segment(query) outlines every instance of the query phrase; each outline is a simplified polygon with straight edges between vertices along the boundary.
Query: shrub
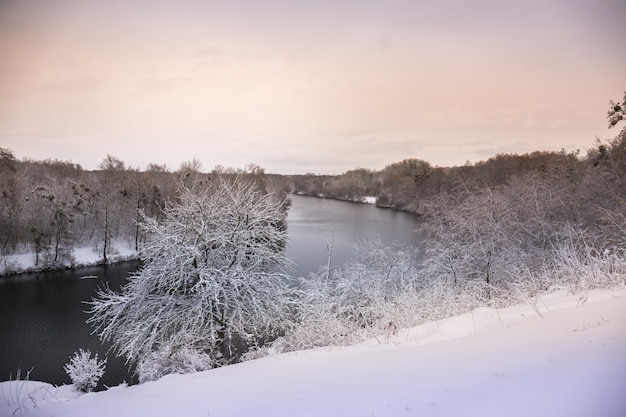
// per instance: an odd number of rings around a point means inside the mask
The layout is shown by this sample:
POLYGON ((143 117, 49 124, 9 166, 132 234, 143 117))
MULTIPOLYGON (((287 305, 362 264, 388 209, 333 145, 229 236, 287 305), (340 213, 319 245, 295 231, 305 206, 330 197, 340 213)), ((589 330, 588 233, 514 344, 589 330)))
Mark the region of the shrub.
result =
POLYGON ((177 348, 169 345, 161 348, 160 350, 151 352, 140 359, 137 363, 136 374, 138 375, 140 383, 157 380, 166 375, 171 374, 184 374, 203 371, 212 368, 214 364, 209 355, 205 353, 194 350, 188 347, 181 347, 177 348))
POLYGON ((65 365, 64 368, 66 372, 70 377, 74 386, 79 390, 83 392, 90 392, 96 387, 99 380, 104 375, 106 364, 106 357, 103 361, 98 360, 98 354, 96 353, 94 358, 91 357, 91 351, 80 349, 79 352, 75 352, 73 357, 70 358, 70 362, 65 365))

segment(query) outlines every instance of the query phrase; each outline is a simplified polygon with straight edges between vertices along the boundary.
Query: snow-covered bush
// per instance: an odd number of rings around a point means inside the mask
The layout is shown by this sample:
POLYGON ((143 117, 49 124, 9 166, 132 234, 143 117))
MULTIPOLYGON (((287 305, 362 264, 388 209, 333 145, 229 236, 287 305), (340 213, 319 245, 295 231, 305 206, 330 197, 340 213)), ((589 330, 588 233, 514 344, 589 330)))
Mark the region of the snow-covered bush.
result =
POLYGON ((73 384, 78 391, 89 392, 96 388, 99 380, 104 374, 107 360, 99 360, 97 352, 92 359, 90 350, 79 349, 79 352, 75 352, 73 357, 70 357, 70 362, 65 365, 64 369, 71 379, 73 384))
POLYGON ((618 250, 598 253, 585 240, 584 235, 571 229, 569 238, 556 239, 540 268, 529 268, 520 259, 525 259, 522 251, 520 258, 501 271, 505 278, 492 283, 482 279, 460 279, 455 282, 445 273, 438 274, 428 258, 425 269, 412 251, 401 247, 386 247, 371 244, 361 247, 353 261, 334 270, 311 275, 302 282, 295 325, 280 338, 250 354, 248 359, 276 353, 333 345, 348 345, 367 338, 386 334, 390 324, 395 328, 411 327, 429 321, 437 320, 464 313, 478 307, 500 308, 519 303, 534 302, 535 297, 559 289, 566 289, 575 292, 626 285, 626 260, 618 250))
MULTIPOLYGON (((336 345, 347 345, 363 339, 364 332, 346 317, 340 317, 338 310, 339 300, 333 293, 331 288, 313 288, 318 282, 313 282, 306 286, 299 300, 298 312, 295 320, 296 324, 289 329, 284 336, 280 337, 271 343, 266 353, 280 353, 317 347, 336 345)), ((320 276, 312 275, 309 280, 316 280, 320 276)))
POLYGON ((208 354, 194 350, 188 347, 175 348, 171 346, 165 346, 160 351, 152 352, 142 358, 137 362, 136 371, 140 383, 157 380, 163 376, 170 374, 183 374, 202 371, 213 367, 213 363, 211 358, 208 354))
POLYGON ((626 259, 620 247, 607 249, 598 252, 583 239, 577 241, 570 241, 556 249, 554 258, 550 264, 553 282, 559 282, 573 292, 585 291, 593 289, 626 285, 626 259))
POLYGON ((101 339, 111 341, 115 350, 132 362, 146 361, 142 366, 146 380, 169 370, 199 369, 196 364, 206 368, 228 363, 241 352, 238 348, 272 336, 282 331, 290 317, 291 290, 288 284, 289 278, 283 271, 287 263, 284 251, 287 235, 283 225, 285 215, 280 203, 252 180, 216 177, 209 182, 181 186, 178 200, 166 206, 162 222, 145 216, 139 225, 147 240, 141 251, 143 262, 141 269, 130 277, 122 292, 100 291, 92 304, 90 322, 94 324, 101 339), (166 361, 191 351, 200 361, 191 366, 185 365, 183 360, 174 359, 173 367, 166 361), (162 357, 170 358, 161 364, 162 357), (158 371, 149 371, 154 366, 158 371))
MULTIPOLYGON (((311 275, 302 281, 297 304, 296 324, 288 329, 285 335, 274 341, 269 348, 265 350, 268 354, 332 345, 347 345, 382 333, 391 321, 396 326, 408 326, 420 323, 420 317, 417 313, 418 277, 416 251, 400 246, 385 247, 379 242, 365 242, 357 245, 355 258, 352 262, 334 269, 311 275)), ((260 350, 256 355, 261 355, 264 351, 260 350)))

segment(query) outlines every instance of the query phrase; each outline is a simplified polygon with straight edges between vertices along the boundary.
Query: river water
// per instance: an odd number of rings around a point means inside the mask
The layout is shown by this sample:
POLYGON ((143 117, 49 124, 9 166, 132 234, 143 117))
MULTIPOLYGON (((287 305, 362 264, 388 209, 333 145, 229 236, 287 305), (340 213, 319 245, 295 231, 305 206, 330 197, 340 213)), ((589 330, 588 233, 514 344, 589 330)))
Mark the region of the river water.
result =
POLYGON ((421 236, 416 230, 419 225, 416 215, 396 210, 378 208, 373 205, 304 196, 291 195, 292 205, 288 218, 288 232, 291 238, 286 254, 294 263, 293 275, 297 277, 306 276, 312 272, 318 272, 319 268, 327 265, 329 252, 327 247, 332 246, 331 261, 332 265, 340 265, 350 260, 354 254, 355 243, 379 240, 383 244, 399 243, 405 245, 418 246, 421 241, 421 236))
MULTIPOLYGON (((22 379, 28 370, 33 369, 29 379, 45 381, 58 385, 71 382, 62 368, 72 354, 80 348, 99 353, 100 358, 107 357, 107 368, 98 388, 117 385, 124 381, 135 383, 135 379, 123 359, 107 353, 108 346, 102 344, 85 322, 89 315, 85 311, 90 307, 84 303, 94 297, 98 288, 107 285, 113 289, 119 289, 129 273, 137 269, 139 262, 129 262, 105 267, 95 267, 76 270, 23 275, 7 280, 0 285, 0 381, 14 378, 18 368, 22 370, 22 379)), ((290 273, 297 277, 304 277, 326 266, 328 259, 328 247, 332 246, 331 264, 339 265, 349 261, 353 255, 355 242, 379 240, 384 244, 398 243, 417 246, 420 240, 417 217, 409 213, 377 208, 371 205, 293 195, 287 224, 290 241, 286 253, 293 263, 290 273)))
POLYGON ((105 284, 116 290, 125 282, 128 273, 137 269, 139 262, 128 262, 104 267, 82 268, 78 270, 22 275, 10 278, 0 286, 0 380, 7 380, 12 374, 13 380, 19 367, 24 380, 25 372, 33 369, 29 379, 48 382, 59 385, 71 382, 63 369, 72 354, 80 348, 99 354, 99 358, 107 357, 107 369, 100 383, 109 386, 117 385, 125 380, 129 383, 136 382, 122 359, 111 354, 107 355, 108 346, 103 346, 97 336, 91 334, 92 328, 84 322, 90 317, 84 311, 90 307, 83 303, 92 299, 96 294, 97 289, 105 284))

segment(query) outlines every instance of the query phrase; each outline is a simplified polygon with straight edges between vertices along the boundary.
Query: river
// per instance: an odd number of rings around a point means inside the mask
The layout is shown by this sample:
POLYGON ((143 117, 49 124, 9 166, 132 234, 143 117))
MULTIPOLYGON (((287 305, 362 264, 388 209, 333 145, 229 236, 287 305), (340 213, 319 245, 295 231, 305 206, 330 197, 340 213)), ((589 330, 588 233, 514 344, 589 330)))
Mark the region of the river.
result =
POLYGON ((419 225, 417 216, 411 213, 389 209, 378 208, 374 205, 295 195, 291 195, 292 205, 288 218, 288 232, 291 238, 286 254, 294 263, 293 275, 297 277, 306 276, 312 272, 317 272, 321 266, 326 266, 328 261, 328 246, 332 243, 332 254, 331 261, 333 265, 340 265, 350 260, 354 254, 354 243, 378 240, 385 245, 395 243, 416 246, 421 242, 421 236, 416 230, 419 225))
MULTIPOLYGON (((29 379, 44 381, 59 385, 71 382, 62 368, 72 354, 80 348, 98 352, 101 358, 107 357, 107 368, 98 388, 117 385, 123 381, 136 382, 123 359, 107 353, 108 346, 103 346, 86 323, 88 306, 84 303, 94 297, 98 288, 106 285, 117 290, 125 282, 127 275, 138 267, 139 262, 128 262, 105 267, 94 267, 75 270, 23 275, 9 279, 0 285, 0 381, 15 377, 18 367, 24 376, 26 371, 33 369, 29 379)), ((332 242, 332 265, 339 265, 349 261, 354 252, 353 244, 360 241, 379 240, 384 244, 398 243, 418 246, 420 240, 417 217, 409 213, 377 208, 372 205, 293 195, 286 228, 291 238, 286 253, 293 263, 290 273, 297 277, 304 277, 326 265, 328 260, 328 247, 332 242)))

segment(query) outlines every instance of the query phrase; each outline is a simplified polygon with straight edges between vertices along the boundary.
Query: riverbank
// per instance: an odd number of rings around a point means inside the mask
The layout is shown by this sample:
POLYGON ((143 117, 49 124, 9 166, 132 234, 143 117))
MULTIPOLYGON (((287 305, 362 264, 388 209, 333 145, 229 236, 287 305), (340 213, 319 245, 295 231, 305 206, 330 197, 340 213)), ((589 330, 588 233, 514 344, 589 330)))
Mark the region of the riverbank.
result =
POLYGON ((16 410, 28 416, 125 415, 157 417, 175 415, 197 416, 218 415, 223 417, 248 415, 267 416, 440 416, 479 415, 483 417, 506 415, 515 417, 568 415, 573 416, 599 415, 609 417, 626 415, 626 400, 622 392, 626 380, 626 288, 609 290, 596 290, 574 295, 565 291, 546 295, 534 305, 522 304, 499 310, 480 308, 466 314, 399 331, 397 335, 381 336, 355 346, 323 348, 277 355, 195 374, 167 376, 157 381, 129 387, 122 386, 78 397, 71 389, 20 381, 0 383, 0 415, 11 415, 16 410), (17 392, 21 384, 25 396, 9 395, 17 392))
POLYGON ((371 196, 362 196, 357 198, 351 199, 345 199, 334 197, 330 197, 324 194, 308 194, 300 192, 295 193, 291 193, 289 194, 307 197, 312 197, 328 199, 339 201, 367 204, 376 205, 377 207, 386 208, 393 208, 391 207, 378 206, 377 203, 377 197, 371 196))
MULTIPOLYGON (((0 257, 0 280, 21 274, 53 271, 60 270, 74 269, 105 264, 102 257, 102 253, 91 247, 83 247, 73 249, 72 255, 72 260, 59 263, 52 265, 35 265, 35 254, 30 252, 19 254, 5 255, 0 257)), ((139 252, 122 242, 116 242, 112 247, 109 255, 106 264, 113 264, 122 262, 139 260, 139 252)))
MULTIPOLYGON (((100 265, 104 264, 102 257, 101 249, 96 251, 93 247, 81 247, 73 249, 71 261, 66 261, 53 264, 45 264, 40 261, 40 265, 35 265, 35 252, 29 252, 0 256, 0 281, 7 278, 22 274, 67 270, 100 265)), ((139 253, 128 245, 126 242, 114 242, 106 264, 113 264, 122 262, 139 260, 139 253)), ((380 206, 377 202, 377 198, 372 196, 363 196, 356 200, 350 200, 333 198, 322 195, 310 195, 298 193, 293 193, 293 195, 305 197, 312 197, 336 201, 373 205, 380 208, 386 208, 394 210, 404 211, 393 207, 380 206)), ((324 260, 318 264, 320 265, 324 264, 326 256, 324 252, 324 260)), ((413 212, 405 211, 413 215, 413 212)))
POLYGON ((398 211, 412 214, 419 217, 420 213, 411 210, 405 209, 390 205, 381 204, 379 198, 374 196, 362 196, 355 198, 351 199, 335 197, 328 196, 324 194, 310 194, 300 192, 296 193, 289 193, 292 195, 307 197, 321 198, 324 199, 352 203, 373 205, 378 208, 398 211))

